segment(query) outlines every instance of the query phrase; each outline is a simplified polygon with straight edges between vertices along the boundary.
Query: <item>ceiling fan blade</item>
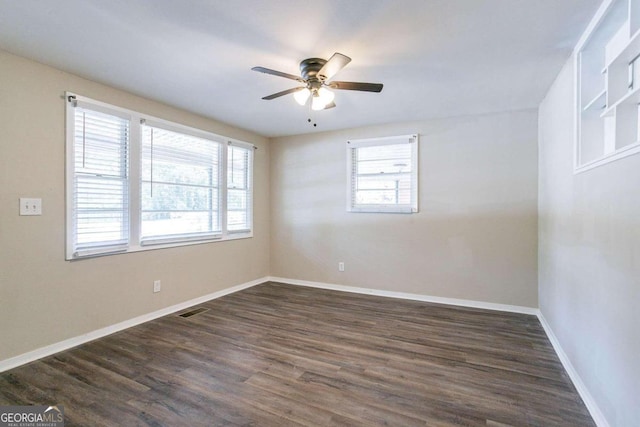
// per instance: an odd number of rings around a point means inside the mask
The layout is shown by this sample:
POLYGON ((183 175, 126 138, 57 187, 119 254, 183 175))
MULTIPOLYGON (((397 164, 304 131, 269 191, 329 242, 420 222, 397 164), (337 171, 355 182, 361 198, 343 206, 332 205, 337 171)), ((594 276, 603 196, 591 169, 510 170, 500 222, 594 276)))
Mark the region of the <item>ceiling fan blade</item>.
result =
POLYGON ((383 88, 383 84, 375 83, 353 82, 336 81, 333 81, 328 84, 328 86, 334 89, 343 90, 368 91, 366 92, 381 92, 383 88))
POLYGON ((322 79, 327 80, 331 79, 334 75, 348 64, 352 59, 342 54, 336 52, 324 65, 318 72, 317 75, 322 79))
POLYGON ((330 109, 336 107, 336 106, 335 102, 332 101, 332 102, 326 105, 324 109, 325 110, 330 109))
POLYGON ((296 92, 300 90, 304 89, 304 87, 295 87, 297 88, 293 88, 269 95, 262 98, 264 100, 270 100, 289 94, 296 92))
POLYGON ((263 73, 295 80, 300 82, 304 82, 305 81, 301 77, 286 73, 278 71, 263 67, 253 67, 251 70, 263 73))

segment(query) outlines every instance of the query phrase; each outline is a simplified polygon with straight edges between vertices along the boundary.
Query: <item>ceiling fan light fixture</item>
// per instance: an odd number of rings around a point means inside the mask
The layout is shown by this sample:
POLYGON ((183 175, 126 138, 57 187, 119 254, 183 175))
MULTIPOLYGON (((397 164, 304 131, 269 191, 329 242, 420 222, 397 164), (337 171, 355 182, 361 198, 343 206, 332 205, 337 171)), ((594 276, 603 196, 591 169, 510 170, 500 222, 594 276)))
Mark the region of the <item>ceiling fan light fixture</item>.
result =
POLYGON ((318 96, 324 104, 325 107, 327 105, 334 101, 335 96, 335 93, 329 90, 324 87, 321 87, 318 91, 318 96))
POLYGON ((315 111, 323 110, 326 106, 328 104, 325 104, 320 96, 316 91, 313 95, 312 100, 311 108, 315 111))
POLYGON ((313 91, 312 104, 312 110, 318 111, 326 108, 326 106, 332 103, 336 95, 331 91, 323 87, 313 91))
POLYGON ((263 100, 272 100, 286 95, 293 94, 295 100, 299 105, 304 106, 308 104, 311 97, 311 109, 316 111, 333 108, 337 105, 333 102, 335 95, 331 89, 381 93, 383 85, 379 83, 374 83, 339 81, 332 80, 335 74, 347 65, 352 59, 344 55, 336 52, 328 61, 321 58, 307 58, 300 62, 300 76, 287 73, 263 67, 253 67, 252 70, 263 73, 294 80, 303 85, 262 97, 263 100))
POLYGON ((294 97, 296 101, 299 105, 304 106, 306 103, 310 95, 311 95, 311 91, 307 88, 304 88, 294 93, 294 97))

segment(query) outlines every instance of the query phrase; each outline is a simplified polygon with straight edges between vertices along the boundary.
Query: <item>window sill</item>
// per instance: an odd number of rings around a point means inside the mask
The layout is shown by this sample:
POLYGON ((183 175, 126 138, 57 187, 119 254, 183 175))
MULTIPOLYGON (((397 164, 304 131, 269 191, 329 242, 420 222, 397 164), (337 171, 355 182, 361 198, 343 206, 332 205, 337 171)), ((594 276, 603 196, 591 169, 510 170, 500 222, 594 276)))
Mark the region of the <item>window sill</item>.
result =
POLYGON ((419 212, 417 208, 409 207, 391 207, 377 206, 365 207, 360 206, 356 207, 350 207, 347 212, 356 213, 379 213, 402 214, 410 214, 419 212))
POLYGON ((188 241, 165 243, 141 245, 140 244, 132 245, 125 250, 96 253, 80 256, 69 256, 65 259, 68 261, 77 261, 81 260, 114 255, 120 255, 130 253, 172 248, 205 244, 236 240, 252 238, 253 236, 253 232, 245 232, 243 233, 230 233, 223 237, 219 236, 204 240, 188 241))

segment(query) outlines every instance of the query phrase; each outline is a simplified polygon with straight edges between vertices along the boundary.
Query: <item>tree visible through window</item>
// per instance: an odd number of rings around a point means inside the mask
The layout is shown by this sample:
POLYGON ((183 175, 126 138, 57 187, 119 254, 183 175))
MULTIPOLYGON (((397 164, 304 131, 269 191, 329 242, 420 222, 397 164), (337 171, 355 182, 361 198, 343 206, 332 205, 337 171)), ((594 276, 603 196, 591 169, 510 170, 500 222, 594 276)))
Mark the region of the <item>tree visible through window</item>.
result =
POLYGON ((112 253, 144 250, 146 246, 160 247, 252 236, 252 174, 254 145, 162 120, 145 118, 138 113, 68 93, 67 123, 67 260, 112 253))
POLYGON ((180 235, 220 234, 221 228, 219 198, 219 164, 221 144, 216 142, 159 128, 143 125, 142 130, 142 140, 141 233, 142 239, 180 235))

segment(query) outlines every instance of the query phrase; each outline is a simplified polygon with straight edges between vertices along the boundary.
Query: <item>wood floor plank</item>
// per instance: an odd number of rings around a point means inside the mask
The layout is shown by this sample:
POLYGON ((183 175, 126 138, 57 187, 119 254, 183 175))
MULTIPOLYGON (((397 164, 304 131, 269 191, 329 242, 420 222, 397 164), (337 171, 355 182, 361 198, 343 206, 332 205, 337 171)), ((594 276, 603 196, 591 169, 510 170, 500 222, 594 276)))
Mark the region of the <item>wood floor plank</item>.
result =
POLYGON ((376 425, 448 427, 459 426, 595 426, 535 316, 378 297, 272 283, 267 283, 202 304, 207 310, 188 318, 170 315, 0 374, 0 404, 64 404, 67 425, 126 426, 371 426, 376 425))

